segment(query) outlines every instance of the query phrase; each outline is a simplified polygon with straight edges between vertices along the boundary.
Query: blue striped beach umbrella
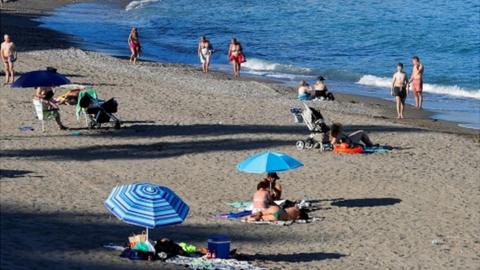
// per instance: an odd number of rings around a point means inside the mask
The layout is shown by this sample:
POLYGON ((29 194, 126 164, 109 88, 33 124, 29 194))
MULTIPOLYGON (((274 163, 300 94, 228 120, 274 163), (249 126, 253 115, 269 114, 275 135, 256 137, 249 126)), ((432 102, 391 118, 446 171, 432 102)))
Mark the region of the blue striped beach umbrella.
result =
POLYGON ((139 182, 128 185, 118 186, 114 188, 105 202, 105 207, 119 219, 127 223, 147 228, 147 240, 148 238, 148 229, 165 226, 179 224, 183 222, 187 216, 189 211, 189 206, 169 188, 149 183, 139 182))

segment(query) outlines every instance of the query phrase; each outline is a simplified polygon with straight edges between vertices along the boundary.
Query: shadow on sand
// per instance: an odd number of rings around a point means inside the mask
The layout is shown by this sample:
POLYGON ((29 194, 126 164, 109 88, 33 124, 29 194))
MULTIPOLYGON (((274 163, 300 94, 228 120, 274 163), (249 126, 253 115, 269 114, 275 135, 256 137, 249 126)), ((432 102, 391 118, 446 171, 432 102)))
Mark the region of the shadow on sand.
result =
POLYGON ((371 207, 384 206, 388 206, 400 203, 402 199, 394 198, 363 198, 361 199, 346 199, 334 200, 331 204, 332 206, 343 207, 351 207, 349 208, 358 207, 371 207))
POLYGON ((325 260, 334 259, 339 259, 346 256, 346 255, 338 253, 331 253, 315 252, 310 253, 304 253, 282 254, 277 254, 267 255, 263 254, 249 255, 241 255, 241 258, 247 260, 260 260, 278 262, 308 262, 325 260))
POLYGON ((33 173, 33 171, 23 170, 17 170, 1 169, 0 172, 0 179, 5 178, 15 178, 24 177, 25 175, 33 173))
MULTIPOLYGON (((3 205, 0 217, 0 227, 2 235, 2 240, 0 244, 0 254, 2 259, 0 265, 3 270, 13 266, 24 269, 127 269, 123 266, 132 266, 132 261, 119 258, 119 251, 109 251, 101 246, 110 243, 121 245, 127 241, 127 237, 133 232, 140 232, 141 228, 123 223, 107 213, 101 214, 78 212, 59 212, 53 213, 16 211, 17 205, 3 205), (16 251, 13 257, 11 251, 16 251)), ((210 235, 220 233, 229 235, 234 243, 251 243, 260 245, 267 241, 276 244, 285 241, 296 241, 297 236, 294 232, 288 233, 282 233, 282 237, 278 238, 279 230, 287 231, 287 228, 267 229, 261 233, 246 230, 245 225, 240 223, 199 225, 186 223, 178 226, 155 229, 150 232, 151 239, 155 240, 164 237, 168 237, 178 242, 185 241, 199 245, 206 245, 207 240, 210 235)), ((314 252, 310 253, 263 255, 246 255, 248 259, 293 262, 301 262, 341 258, 343 254, 314 252)), ((134 269, 152 269, 152 264, 158 269, 167 269, 168 265, 158 262, 136 262, 134 269)))

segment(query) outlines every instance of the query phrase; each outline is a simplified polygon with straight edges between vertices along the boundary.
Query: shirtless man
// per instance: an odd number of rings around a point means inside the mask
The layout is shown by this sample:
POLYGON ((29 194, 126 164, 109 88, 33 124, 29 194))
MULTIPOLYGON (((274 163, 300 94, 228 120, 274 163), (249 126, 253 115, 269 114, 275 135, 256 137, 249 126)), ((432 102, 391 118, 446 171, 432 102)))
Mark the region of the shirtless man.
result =
POLYGON ((397 67, 397 71, 393 74, 391 90, 391 95, 395 97, 396 101, 397 117, 399 119, 403 119, 404 117, 403 115, 405 102, 407 95, 407 89, 408 79, 406 74, 403 70, 403 64, 398 62, 397 67))
POLYGON ((14 79, 14 63, 16 60, 17 56, 16 47, 14 43, 10 39, 9 35, 5 34, 4 37, 4 42, 1 43, 0 54, 4 65, 5 77, 5 81, 4 85, 8 84, 9 83, 13 83, 14 79))
POLYGON ((411 77, 408 84, 408 88, 410 88, 410 85, 413 84, 413 91, 415 99, 415 105, 417 109, 422 109, 423 99, 423 80, 424 66, 421 64, 418 56, 413 56, 412 59, 413 68, 412 70, 411 77))

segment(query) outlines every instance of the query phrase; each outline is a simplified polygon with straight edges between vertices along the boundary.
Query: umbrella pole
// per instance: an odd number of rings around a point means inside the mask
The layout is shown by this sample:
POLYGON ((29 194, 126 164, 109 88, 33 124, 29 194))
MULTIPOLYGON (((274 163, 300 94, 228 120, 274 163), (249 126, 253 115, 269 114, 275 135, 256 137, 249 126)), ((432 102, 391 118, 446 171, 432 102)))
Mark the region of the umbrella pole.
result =
POLYGON ((149 241, 149 230, 147 226, 146 229, 146 241, 149 241))

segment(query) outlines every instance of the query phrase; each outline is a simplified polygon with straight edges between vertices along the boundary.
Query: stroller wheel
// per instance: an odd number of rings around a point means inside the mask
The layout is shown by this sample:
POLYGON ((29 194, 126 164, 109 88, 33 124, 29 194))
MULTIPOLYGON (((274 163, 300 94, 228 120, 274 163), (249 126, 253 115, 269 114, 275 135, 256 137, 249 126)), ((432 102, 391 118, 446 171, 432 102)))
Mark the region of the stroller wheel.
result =
POLYGON ((301 141, 297 141, 296 144, 296 148, 299 150, 301 150, 305 149, 305 142, 300 140, 301 141))
POLYGON ((114 128, 115 129, 120 129, 121 128, 121 124, 120 121, 115 121, 114 128))
POLYGON ((305 144, 305 148, 308 149, 312 149, 314 146, 314 142, 310 139, 306 141, 305 144))

